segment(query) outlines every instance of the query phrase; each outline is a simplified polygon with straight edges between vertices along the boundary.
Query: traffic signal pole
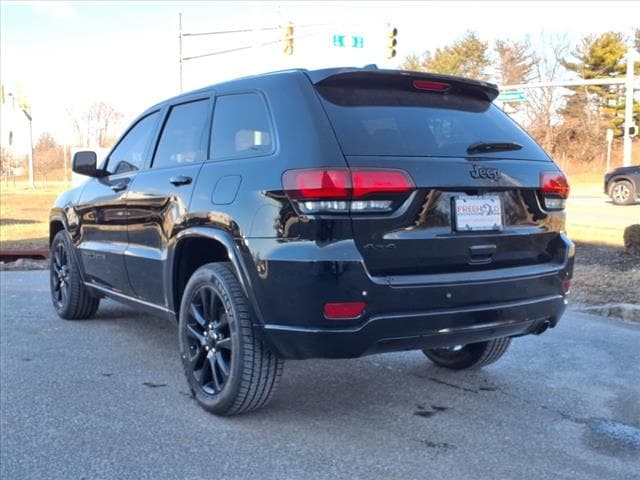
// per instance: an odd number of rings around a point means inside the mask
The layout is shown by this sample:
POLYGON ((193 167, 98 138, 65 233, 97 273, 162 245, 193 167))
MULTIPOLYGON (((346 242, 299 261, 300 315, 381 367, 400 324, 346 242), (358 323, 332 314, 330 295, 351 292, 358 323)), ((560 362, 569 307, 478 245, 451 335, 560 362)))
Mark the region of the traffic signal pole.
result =
POLYGON ((623 147, 623 166, 630 166, 632 158, 632 138, 631 131, 634 126, 633 119, 633 101, 634 79, 634 64, 640 55, 636 52, 634 48, 629 47, 627 57, 627 61, 625 85, 625 113, 624 124, 623 147))

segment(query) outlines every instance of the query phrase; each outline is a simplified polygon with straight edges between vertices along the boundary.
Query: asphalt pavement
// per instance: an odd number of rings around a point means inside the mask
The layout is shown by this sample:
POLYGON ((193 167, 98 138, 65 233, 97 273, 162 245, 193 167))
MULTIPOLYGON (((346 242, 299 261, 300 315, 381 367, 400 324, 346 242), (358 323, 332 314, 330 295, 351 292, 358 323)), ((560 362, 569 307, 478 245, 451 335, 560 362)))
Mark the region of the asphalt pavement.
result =
POLYGON ((478 372, 451 372, 435 367, 419 352, 392 353, 353 360, 311 360, 286 363, 281 389, 267 408, 240 417, 219 418, 202 411, 189 395, 178 358, 177 328, 166 321, 105 301, 94 320, 71 322, 58 319, 50 305, 46 272, 1 272, 0 365, 0 478, 5 479, 198 479, 213 478, 306 479, 521 479, 638 479, 640 475, 640 325, 571 312, 554 329, 538 337, 517 338, 501 361, 478 372))

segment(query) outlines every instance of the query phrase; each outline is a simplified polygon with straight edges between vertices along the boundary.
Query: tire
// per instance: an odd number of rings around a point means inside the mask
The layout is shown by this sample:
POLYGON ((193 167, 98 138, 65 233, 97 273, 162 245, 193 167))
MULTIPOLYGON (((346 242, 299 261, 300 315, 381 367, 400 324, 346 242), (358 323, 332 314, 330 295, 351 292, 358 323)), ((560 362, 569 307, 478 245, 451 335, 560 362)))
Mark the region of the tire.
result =
POLYGON ((440 367, 458 370, 479 368, 495 362, 505 353, 511 343, 511 338, 505 337, 483 342, 444 348, 428 349, 424 349, 423 352, 430 360, 440 367))
POLYGON ((613 203, 617 205, 629 205, 635 203, 636 197, 636 193, 634 185, 631 182, 624 180, 613 182, 609 189, 609 195, 613 203))
POLYGON ((277 389, 282 372, 284 362, 268 349, 254 329, 248 302, 234 273, 227 263, 208 263, 199 268, 188 281, 182 298, 179 319, 180 355, 189 387, 195 399, 205 410, 218 415, 236 415, 259 408, 267 404, 277 389))
POLYGON ((98 310, 100 299, 94 296, 84 284, 74 257, 71 251, 73 247, 66 231, 62 230, 56 234, 51 245, 50 258, 50 287, 52 303, 56 312, 61 318, 69 320, 89 319, 93 317, 98 310))

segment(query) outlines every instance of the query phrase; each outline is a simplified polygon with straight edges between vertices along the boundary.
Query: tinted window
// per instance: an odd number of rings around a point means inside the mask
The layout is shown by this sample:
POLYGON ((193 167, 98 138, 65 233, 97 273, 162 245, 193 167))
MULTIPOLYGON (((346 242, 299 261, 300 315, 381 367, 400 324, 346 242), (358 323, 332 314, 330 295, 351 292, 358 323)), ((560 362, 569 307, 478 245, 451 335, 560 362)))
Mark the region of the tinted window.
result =
POLYGON ((206 155, 204 138, 209 108, 208 100, 202 100, 172 107, 165 125, 154 157, 153 168, 179 165, 203 161, 206 155))
POLYGON ((144 156, 155 129, 156 124, 158 120, 158 112, 154 112, 138 121, 128 132, 115 148, 109 157, 107 165, 108 172, 112 174, 122 173, 140 169, 143 165, 145 160, 144 156))
POLYGON ((251 156, 271 153, 273 149, 273 134, 265 104, 260 95, 252 93, 223 96, 217 98, 214 113, 212 129, 211 154, 212 158, 221 158, 241 156, 251 156))
POLYGON ((547 156, 515 122, 488 101, 461 95, 446 95, 438 93, 410 92, 395 90, 319 87, 323 102, 344 153, 348 155, 445 156, 467 156, 466 148, 476 142, 515 142, 524 146, 522 150, 485 154, 485 156, 541 159, 548 160, 547 156))

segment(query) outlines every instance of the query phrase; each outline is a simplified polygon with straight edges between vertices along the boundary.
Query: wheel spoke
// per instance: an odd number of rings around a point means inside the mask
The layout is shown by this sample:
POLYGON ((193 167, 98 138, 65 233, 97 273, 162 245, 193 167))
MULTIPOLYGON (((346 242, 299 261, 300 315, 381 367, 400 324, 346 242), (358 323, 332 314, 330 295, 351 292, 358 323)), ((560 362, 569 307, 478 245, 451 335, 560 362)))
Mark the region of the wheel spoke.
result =
POLYGON ((62 288, 61 289, 62 296, 61 301, 66 301, 67 298, 68 300, 69 292, 69 287, 67 282, 65 281, 63 281, 61 285, 62 288))
POLYGON ((223 381, 226 381, 226 379, 229 375, 230 368, 229 367, 229 363, 224 358, 220 351, 217 351, 215 355, 215 360, 223 376, 223 381))
POLYGON ((203 327, 206 325, 206 320, 202 313, 198 310, 198 308, 196 304, 192 303, 190 306, 190 312, 191 316, 195 319, 198 324, 203 327))
POLYGON ((58 269, 62 266, 60 253, 59 249, 55 249, 57 250, 54 253, 54 264, 58 269))
POLYGON ((222 388, 224 381, 222 383, 218 377, 217 371, 216 364, 217 363, 215 357, 211 357, 207 360, 210 366, 212 377, 213 383, 214 381, 215 389, 216 393, 222 390, 222 388))
POLYGON ((218 348, 227 350, 231 350, 231 339, 229 338, 225 338, 217 341, 216 346, 216 348, 218 348))
POLYGON ((201 288, 200 293, 200 300, 202 308, 202 314, 204 323, 208 323, 211 318, 210 306, 208 298, 210 295, 207 288, 201 288))
POLYGON ((216 324, 216 329, 218 330, 228 325, 228 315, 226 311, 222 311, 224 312, 219 316, 218 321, 216 324))
POLYGON ((204 346, 205 342, 205 338, 203 334, 196 329, 194 325, 191 325, 187 324, 186 327, 186 331, 189 336, 195 339, 199 342, 200 345, 204 346))
POLYGON ((209 360, 206 355, 201 356, 203 359, 202 366, 200 370, 199 381, 200 385, 204 388, 211 383, 213 373, 212 372, 212 366, 209 360))

